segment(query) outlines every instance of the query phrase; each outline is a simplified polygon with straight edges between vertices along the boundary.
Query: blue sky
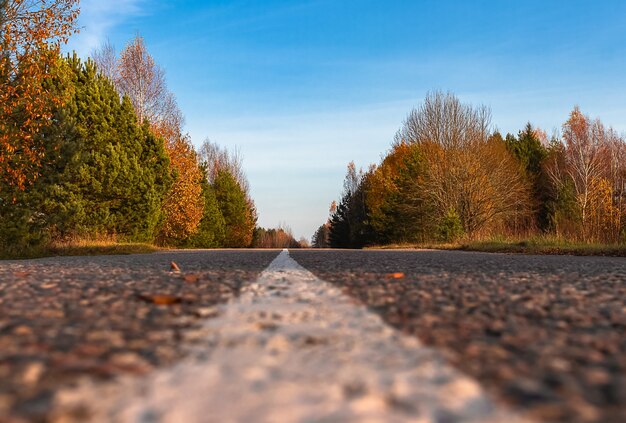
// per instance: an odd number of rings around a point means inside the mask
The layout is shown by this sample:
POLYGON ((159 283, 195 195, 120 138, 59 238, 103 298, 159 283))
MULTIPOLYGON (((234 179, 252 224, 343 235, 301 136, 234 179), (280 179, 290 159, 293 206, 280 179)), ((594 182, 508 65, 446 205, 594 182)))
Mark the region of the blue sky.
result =
POLYGON ((168 83, 186 117, 186 129, 197 146, 207 137, 225 146, 241 150, 262 226, 290 225, 297 237, 309 237, 327 217, 330 202, 339 197, 347 163, 351 160, 364 167, 380 159, 408 112, 431 90, 453 91, 462 101, 491 106, 494 124, 502 132, 517 132, 528 120, 549 133, 559 129, 574 105, 623 133, 626 129, 626 1, 384 1, 380 0, 242 1, 81 0, 81 32, 69 45, 84 57, 107 38, 120 50, 135 34, 141 34, 156 61, 166 70, 168 83))

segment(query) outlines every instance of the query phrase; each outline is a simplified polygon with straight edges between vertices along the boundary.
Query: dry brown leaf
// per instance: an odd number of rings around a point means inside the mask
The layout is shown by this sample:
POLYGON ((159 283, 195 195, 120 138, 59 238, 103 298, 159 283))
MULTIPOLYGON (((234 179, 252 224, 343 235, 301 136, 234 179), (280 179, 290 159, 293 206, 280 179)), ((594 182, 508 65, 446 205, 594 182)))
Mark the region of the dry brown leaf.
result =
POLYGON ((14 277, 19 278, 24 278, 29 276, 30 274, 30 272, 24 271, 16 271, 18 272, 14 272, 14 277))
POLYGON ((188 283, 194 283, 198 282, 199 278, 197 275, 191 274, 189 274, 184 276, 184 281, 188 283))
POLYGON ((152 304, 161 305, 168 305, 179 304, 182 300, 181 298, 176 296, 159 294, 155 295, 142 295, 137 296, 142 300, 152 304))
POLYGON ((173 261, 172 261, 170 265, 170 270, 173 272, 180 272, 180 269, 178 265, 173 261))

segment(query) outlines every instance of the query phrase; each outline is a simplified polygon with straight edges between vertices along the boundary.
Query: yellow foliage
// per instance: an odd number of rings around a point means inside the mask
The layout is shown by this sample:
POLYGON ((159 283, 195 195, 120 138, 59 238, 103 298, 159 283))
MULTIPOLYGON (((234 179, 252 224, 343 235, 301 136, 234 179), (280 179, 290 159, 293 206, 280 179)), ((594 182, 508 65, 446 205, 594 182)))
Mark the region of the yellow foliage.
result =
POLYGON ((196 154, 188 138, 178 136, 171 142, 166 142, 166 149, 170 158, 171 169, 175 177, 173 185, 163 206, 165 218, 160 237, 163 243, 182 240, 195 233, 202 218, 204 210, 204 204, 201 183, 203 175, 198 165, 196 154))

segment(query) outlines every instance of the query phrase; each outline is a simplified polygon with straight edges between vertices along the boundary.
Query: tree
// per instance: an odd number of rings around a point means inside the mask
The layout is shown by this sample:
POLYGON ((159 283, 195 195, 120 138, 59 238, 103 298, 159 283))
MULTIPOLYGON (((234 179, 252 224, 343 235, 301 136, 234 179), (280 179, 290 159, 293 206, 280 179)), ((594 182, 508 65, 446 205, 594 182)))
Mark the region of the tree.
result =
POLYGON ((218 248, 224 246, 226 223, 218 204, 215 190, 208 181, 206 166, 201 166, 202 176, 202 180, 201 184, 202 192, 202 197, 204 201, 203 213, 202 218, 195 233, 186 241, 186 245, 190 247, 201 248, 218 248))
POLYGON ((367 220, 368 213, 366 199, 367 182, 369 173, 366 174, 361 168, 358 172, 353 161, 348 164, 346 176, 344 180, 344 188, 341 200, 334 213, 332 213, 330 220, 330 234, 329 232, 330 245, 334 248, 361 248, 369 243, 371 238, 371 232, 367 220))
POLYGON ((453 95, 436 92, 428 95, 422 104, 411 112, 396 136, 395 145, 405 143, 419 145, 427 167, 425 189, 429 198, 436 206, 438 216, 444 216, 448 213, 455 213, 459 216, 465 232, 471 236, 496 229, 508 220, 529 213, 529 188, 513 158, 502 142, 490 138, 490 110, 484 106, 476 107, 463 104, 453 95))
POLYGON ((98 48, 92 52, 91 56, 97 67, 99 72, 111 81, 114 82, 119 81, 118 64, 117 54, 113 45, 108 40, 98 48))
POLYGON ((203 191, 203 173, 199 167, 196 154, 190 141, 187 137, 179 136, 166 144, 174 181, 163 205, 164 218, 159 237, 161 243, 166 244, 172 243, 181 244, 195 233, 204 215, 204 210, 207 200, 207 193, 203 191))
POLYGON ((529 229, 536 224, 545 231, 549 226, 548 208, 547 203, 549 199, 546 195, 547 191, 545 182, 544 167, 544 163, 548 155, 548 151, 545 145, 546 141, 545 133, 537 128, 533 128, 528 122, 524 129, 519 132, 517 137, 510 134, 506 135, 505 143, 508 149, 517 160, 532 188, 532 194, 534 214, 534 222, 530 222, 526 225, 529 229))
POLYGON ((243 193, 248 207, 252 215, 252 219, 255 223, 257 219, 257 214, 256 207, 250 193, 249 183, 243 167, 243 158, 238 149, 231 150, 222 147, 206 138, 199 151, 200 162, 206 167, 206 172, 207 178, 210 184, 214 185, 218 174, 223 171, 229 173, 235 180, 240 189, 243 193))
POLYGON ((52 116, 52 111, 64 101, 63 93, 54 91, 48 82, 54 78, 61 44, 67 42, 69 36, 76 31, 75 22, 79 12, 77 0, 4 0, 0 5, 0 43, 2 47, 0 58, 0 177, 6 186, 23 189, 39 176, 39 168, 45 147, 37 136, 52 116))
POLYGON ((254 230, 254 235, 253 248, 302 248, 301 243, 294 238, 292 231, 288 226, 282 224, 277 228, 266 229, 259 227, 254 230))
POLYGON ((234 176, 226 170, 219 170, 213 183, 213 186, 219 209, 221 211, 225 224, 225 229, 224 246, 232 248, 242 248, 249 247, 252 242, 254 229, 256 225, 256 212, 251 208, 244 191, 238 183, 234 176))
POLYGON ((599 120, 592 121, 581 113, 580 108, 576 106, 563 126, 563 139, 565 150, 566 173, 573 184, 578 205, 580 210, 581 222, 583 230, 583 236, 586 240, 588 234, 588 217, 594 181, 599 180, 608 167, 606 161, 607 135, 604 127, 599 120))
POLYGON ((212 142, 207 138, 203 143, 200 149, 199 154, 201 162, 206 164, 207 168, 208 178, 211 182, 215 179, 219 171, 225 170, 235 177, 239 185, 244 191, 249 198, 249 184, 243 166, 243 157, 238 149, 230 150, 223 148, 216 143, 212 142))
POLYGON ((330 221, 321 225, 315 232, 312 238, 312 248, 330 248, 330 238, 329 240, 330 232, 330 221))
POLYGON ((202 194, 202 176, 197 155, 188 136, 183 135, 182 127, 184 119, 174 96, 167 87, 164 71, 159 67, 149 53, 142 37, 136 36, 125 48, 116 60, 114 48, 107 42, 95 54, 100 67, 100 72, 113 79, 120 93, 129 97, 140 122, 146 122, 154 134, 163 140, 169 157, 174 181, 164 206, 164 218, 159 237, 160 244, 184 244, 198 229, 202 217, 206 199, 202 194))
MULTIPOLYGON (((121 100, 111 82, 97 73, 94 63, 90 61, 83 63, 75 56, 64 61, 70 75, 68 79, 57 79, 56 84, 70 84, 73 92, 66 104, 55 109, 50 125, 44 127, 40 136, 47 141, 41 177, 19 195, 10 207, 0 207, 1 220, 15 227, 26 227, 26 231, 3 227, 4 239, 41 241, 47 238, 59 239, 112 237, 124 240, 153 241, 161 216, 161 206, 170 184, 169 163, 161 141, 152 134, 147 126, 138 125, 131 103, 126 96, 121 100)), ((0 202, 4 206, 9 204, 4 197, 0 202)))
POLYGON ((554 218, 557 234, 580 238, 585 241, 619 242, 623 225, 624 207, 624 176, 626 175, 624 163, 624 140, 610 128, 606 128, 598 119, 594 120, 583 114, 576 106, 563 126, 563 135, 561 140, 555 140, 550 150, 550 158, 545 167, 553 190, 560 201, 554 203, 554 218), (563 203, 563 198, 569 198, 569 203, 563 203))
POLYGON ((144 40, 141 36, 136 36, 125 48, 120 55, 118 63, 116 84, 122 95, 127 95, 131 100, 140 122, 146 120, 153 125, 167 119, 174 105, 173 96, 167 88, 164 71, 157 64, 147 50, 144 40))
POLYGON ((435 221, 432 208, 425 187, 426 168, 419 145, 403 143, 395 145, 369 177, 366 196, 368 212, 368 222, 374 233, 374 241, 380 244, 410 242, 421 242, 433 237, 435 221))

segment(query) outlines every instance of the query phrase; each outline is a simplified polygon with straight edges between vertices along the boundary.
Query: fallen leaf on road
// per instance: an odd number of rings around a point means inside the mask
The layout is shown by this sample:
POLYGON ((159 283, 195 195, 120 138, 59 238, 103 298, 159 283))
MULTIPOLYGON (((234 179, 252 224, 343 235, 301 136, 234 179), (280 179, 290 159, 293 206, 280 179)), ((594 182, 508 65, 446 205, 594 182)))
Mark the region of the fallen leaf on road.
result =
POLYGON ((190 274, 186 275, 184 277, 185 282, 190 283, 196 283, 199 279, 200 278, 196 275, 190 274))
POLYGON ((19 278, 24 278, 29 276, 30 274, 30 272, 24 271, 16 271, 18 272, 14 272, 14 277, 19 278))
POLYGON ((145 295, 141 294, 137 296, 140 299, 147 302, 158 305, 171 305, 180 303, 183 300, 179 297, 168 295, 145 295))
POLYGON ((172 261, 170 265, 170 270, 173 272, 180 272, 180 268, 179 267, 176 263, 172 261))

